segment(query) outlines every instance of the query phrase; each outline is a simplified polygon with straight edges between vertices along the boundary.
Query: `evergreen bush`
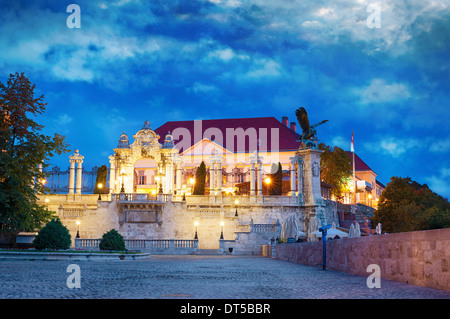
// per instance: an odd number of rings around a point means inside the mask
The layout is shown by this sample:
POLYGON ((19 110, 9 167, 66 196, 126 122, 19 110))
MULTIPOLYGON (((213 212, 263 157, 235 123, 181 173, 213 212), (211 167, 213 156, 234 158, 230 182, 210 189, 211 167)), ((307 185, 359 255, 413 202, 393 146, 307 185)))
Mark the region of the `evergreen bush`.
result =
POLYGON ((193 195, 204 195, 205 193, 206 173, 206 167, 204 161, 202 161, 196 172, 195 183, 193 193, 193 195))
POLYGON ((100 250, 126 251, 125 250, 125 242, 123 237, 117 230, 113 229, 103 234, 103 235, 99 245, 100 250))
POLYGON ((33 244, 37 250, 50 249, 69 249, 71 244, 71 236, 68 230, 62 223, 59 219, 53 219, 43 227, 33 241, 33 244))

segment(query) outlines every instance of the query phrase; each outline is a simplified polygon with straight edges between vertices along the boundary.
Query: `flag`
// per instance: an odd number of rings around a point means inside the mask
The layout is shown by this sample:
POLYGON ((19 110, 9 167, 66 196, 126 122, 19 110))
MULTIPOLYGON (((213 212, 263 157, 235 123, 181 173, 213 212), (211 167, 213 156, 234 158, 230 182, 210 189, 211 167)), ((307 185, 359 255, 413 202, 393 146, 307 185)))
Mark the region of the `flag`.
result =
POLYGON ((351 152, 354 153, 354 135, 352 130, 351 146, 351 152))

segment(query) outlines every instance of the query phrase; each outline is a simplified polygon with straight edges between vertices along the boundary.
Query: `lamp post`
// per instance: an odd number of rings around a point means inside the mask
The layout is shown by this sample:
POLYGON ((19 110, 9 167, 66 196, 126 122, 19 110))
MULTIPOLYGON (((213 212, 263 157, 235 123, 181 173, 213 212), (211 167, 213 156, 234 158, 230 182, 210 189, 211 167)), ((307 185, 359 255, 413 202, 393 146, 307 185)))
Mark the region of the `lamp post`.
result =
POLYGON ((47 212, 48 211, 48 207, 49 199, 47 198, 45 199, 46 207, 47 212))
POLYGON ((76 238, 80 238, 79 231, 80 220, 79 222, 77 219, 76 223, 77 227, 77 231, 76 238))
POLYGON ((198 237, 197 228, 199 224, 197 221, 195 222, 194 223, 194 224, 196 228, 194 239, 194 240, 198 240, 198 237))
POLYGON ((121 174, 120 174, 122 178, 121 188, 120 192, 123 193, 125 193, 124 186, 124 178, 125 174, 124 170, 121 170, 121 174))
POLYGON ((268 195, 270 194, 269 190, 269 186, 271 182, 271 181, 270 177, 266 177, 264 181, 267 186, 267 189, 268 195))
POLYGON ((221 232, 220 239, 223 240, 224 239, 223 234, 223 229, 224 223, 222 220, 220 223, 221 228, 221 232))
POLYGON ((186 201, 186 195, 185 197, 186 193, 186 185, 184 185, 182 186, 183 190, 183 194, 182 201, 186 201))
POLYGON ((372 194, 368 194, 368 197, 369 203, 368 203, 371 208, 372 206, 372 194))
POLYGON ((190 186, 191 184, 191 196, 193 193, 193 188, 195 183, 195 179, 194 178, 190 178, 189 181, 190 186))
POLYGON ((236 209, 235 213, 235 217, 238 217, 238 212, 237 205, 239 204, 239 200, 236 199, 235 201, 236 209))
POLYGON ((99 183, 97 186, 97 187, 99 190, 99 195, 98 200, 101 200, 101 196, 102 188, 103 187, 102 183, 99 183))

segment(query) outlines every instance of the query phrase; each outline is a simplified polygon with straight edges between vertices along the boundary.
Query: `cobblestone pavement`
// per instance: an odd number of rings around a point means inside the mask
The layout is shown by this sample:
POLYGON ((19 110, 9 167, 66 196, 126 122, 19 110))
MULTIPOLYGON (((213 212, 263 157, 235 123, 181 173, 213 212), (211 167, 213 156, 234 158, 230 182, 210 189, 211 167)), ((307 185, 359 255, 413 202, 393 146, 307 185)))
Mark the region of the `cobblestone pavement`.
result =
POLYGON ((213 256, 152 256, 148 259, 123 261, 32 261, 6 260, 0 261, 0 299, 31 299, 49 298, 53 299, 80 298, 96 299, 100 298, 139 299, 147 298, 220 299, 301 299, 305 298, 312 299, 320 298, 335 299, 346 298, 404 299, 417 298, 450 299, 450 292, 400 283, 381 279, 381 288, 368 288, 366 284, 367 278, 329 270, 325 271, 318 267, 307 266, 261 257, 213 256), (81 288, 68 289, 66 282, 71 273, 67 271, 67 266, 74 263, 79 264, 81 275, 81 288))

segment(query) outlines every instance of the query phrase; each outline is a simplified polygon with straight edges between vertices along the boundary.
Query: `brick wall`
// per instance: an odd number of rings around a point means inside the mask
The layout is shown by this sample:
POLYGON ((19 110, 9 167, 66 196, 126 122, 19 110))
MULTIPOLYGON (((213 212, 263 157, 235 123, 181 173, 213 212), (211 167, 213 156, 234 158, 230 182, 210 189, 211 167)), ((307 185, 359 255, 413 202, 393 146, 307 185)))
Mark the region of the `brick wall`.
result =
MULTIPOLYGON (((445 229, 411 232, 353 238, 346 238, 327 241, 327 269, 335 270, 368 277, 371 273, 366 272, 368 264, 379 264, 381 271, 381 280, 386 279, 439 289, 450 290, 450 228, 445 229)), ((322 242, 308 242, 306 243, 284 244, 276 246, 276 258, 283 260, 309 265, 322 265, 322 242)))

